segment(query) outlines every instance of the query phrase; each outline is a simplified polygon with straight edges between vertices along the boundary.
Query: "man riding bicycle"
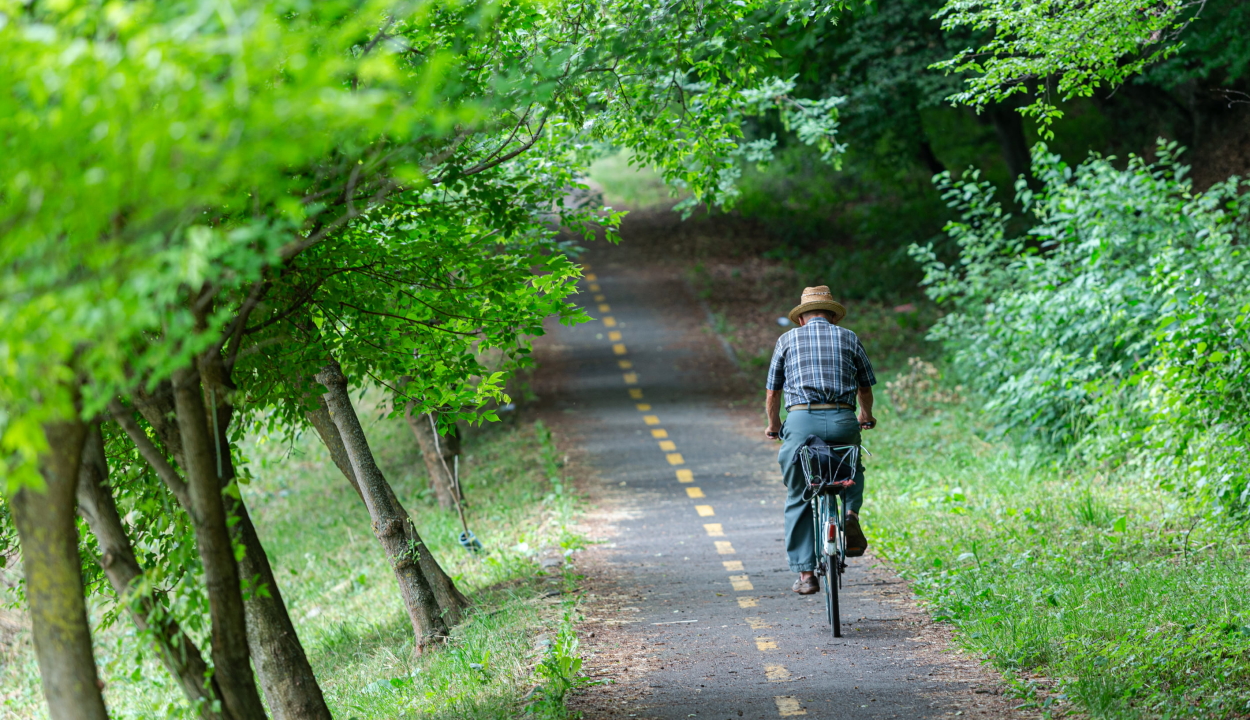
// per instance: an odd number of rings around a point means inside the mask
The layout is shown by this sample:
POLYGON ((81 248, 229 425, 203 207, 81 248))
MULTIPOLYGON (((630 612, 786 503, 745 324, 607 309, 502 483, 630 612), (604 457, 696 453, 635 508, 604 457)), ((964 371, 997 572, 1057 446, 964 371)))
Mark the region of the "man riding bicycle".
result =
MULTIPOLYGON (((799 305, 789 312, 789 320, 800 326, 782 335, 777 341, 766 382, 767 437, 783 442, 778 458, 788 492, 785 508, 786 549, 791 570, 800 573, 792 589, 803 596, 821 591, 815 575, 816 557, 812 514, 804 495, 807 482, 799 463, 794 461, 797 449, 813 434, 831 445, 859 445, 862 430, 874 427, 872 386, 876 383, 871 364, 856 334, 837 325, 846 316, 846 308, 834 301, 828 285, 805 288, 799 305), (789 414, 783 426, 779 415, 783 397, 789 414)), ((857 514, 862 504, 864 480, 862 465, 856 468, 854 485, 845 492, 847 557, 862 556, 867 546, 857 514)))

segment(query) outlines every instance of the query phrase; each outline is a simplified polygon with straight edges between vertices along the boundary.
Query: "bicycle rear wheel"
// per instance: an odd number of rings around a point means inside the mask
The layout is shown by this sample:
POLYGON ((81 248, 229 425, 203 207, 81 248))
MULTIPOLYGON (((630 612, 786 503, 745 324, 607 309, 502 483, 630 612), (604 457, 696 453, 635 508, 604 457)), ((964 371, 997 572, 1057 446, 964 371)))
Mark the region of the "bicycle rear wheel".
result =
POLYGON ((841 533, 833 523, 837 505, 833 497, 821 495, 819 499, 818 527, 822 542, 818 546, 818 554, 824 570, 824 585, 827 615, 832 631, 833 637, 838 638, 842 636, 840 618, 839 592, 841 568, 838 550, 841 533), (834 549, 833 554, 827 554, 827 549, 834 549))

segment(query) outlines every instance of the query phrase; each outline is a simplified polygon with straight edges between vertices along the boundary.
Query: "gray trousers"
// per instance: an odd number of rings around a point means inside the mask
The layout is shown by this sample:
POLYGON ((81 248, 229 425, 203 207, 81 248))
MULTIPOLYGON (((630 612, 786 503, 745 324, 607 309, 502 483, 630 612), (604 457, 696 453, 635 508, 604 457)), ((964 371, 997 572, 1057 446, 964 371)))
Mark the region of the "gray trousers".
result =
MULTIPOLYGON (((816 435, 831 445, 855 445, 861 442, 861 432, 855 411, 848 409, 827 409, 823 410, 797 410, 788 414, 781 432, 782 445, 778 457, 787 491, 785 510, 785 540, 790 570, 797 572, 814 571, 816 564, 816 554, 812 513, 809 502, 802 499, 807 483, 800 464, 791 462, 797 450, 810 435, 816 435)), ((855 485, 843 492, 842 496, 849 512, 858 512, 863 503, 864 477, 862 461, 855 474, 855 485)))

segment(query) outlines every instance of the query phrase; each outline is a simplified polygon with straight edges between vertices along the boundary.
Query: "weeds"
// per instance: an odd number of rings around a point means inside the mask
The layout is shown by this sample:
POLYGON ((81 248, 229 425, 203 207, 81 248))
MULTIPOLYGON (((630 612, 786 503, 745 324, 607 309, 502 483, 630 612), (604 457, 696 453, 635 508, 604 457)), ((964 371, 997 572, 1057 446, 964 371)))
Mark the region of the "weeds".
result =
POLYGON ((575 608, 567 606, 555 638, 544 643, 541 659, 535 668, 535 676, 541 682, 532 695, 537 699, 529 706, 529 711, 541 718, 560 720, 569 716, 565 706, 565 699, 573 690, 598 683, 581 673, 583 661, 578 654, 579 641, 574 627, 577 619, 575 608))

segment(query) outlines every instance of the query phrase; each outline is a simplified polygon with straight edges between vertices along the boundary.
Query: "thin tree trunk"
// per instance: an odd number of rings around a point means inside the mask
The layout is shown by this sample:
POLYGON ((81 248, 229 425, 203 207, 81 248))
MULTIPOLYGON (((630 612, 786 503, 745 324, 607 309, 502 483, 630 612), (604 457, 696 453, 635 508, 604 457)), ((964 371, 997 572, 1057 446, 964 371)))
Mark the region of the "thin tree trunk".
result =
POLYGON ((989 118, 995 130, 1012 183, 1023 175, 1032 188, 1036 183, 1031 172, 1031 156, 1024 133, 1023 118, 1012 105, 995 105, 988 110, 989 118))
MULTIPOLYGON (((230 529, 234 539, 245 548, 245 555, 238 563, 240 575, 267 589, 267 594, 251 592, 245 599, 248 642, 257 673, 270 708, 277 720, 328 720, 331 716, 323 694, 290 618, 270 563, 245 504, 240 498, 230 506, 236 521, 230 529)), ((178 426, 172 421, 172 397, 168 386, 159 386, 154 394, 140 396, 137 406, 159 439, 180 466, 187 466, 178 426)), ((213 446, 222 448, 220 459, 224 484, 234 478, 235 472, 229 453, 228 427, 233 417, 233 408, 229 403, 229 390, 214 384, 219 390, 209 396, 217 402, 217 439, 213 446)), ((209 376, 219 383, 220 375, 209 361, 209 376)))
MULTIPOLYGON (((248 635, 253 660, 270 708, 277 720, 331 720, 331 713, 289 614, 271 565, 242 497, 233 498, 229 510, 237 519, 231 530, 234 537, 246 550, 239 564, 241 575, 255 587, 263 586, 268 594, 253 592, 245 599, 248 635)), ((230 451, 231 445, 228 430, 234 414, 233 395, 235 388, 219 352, 203 357, 201 364, 210 404, 208 416, 216 436, 215 448, 224 486, 237 478, 230 451)))
POLYGON ((937 157, 928 138, 922 136, 918 144, 918 151, 920 159, 931 174, 936 175, 946 171, 946 167, 937 157))
MULTIPOLYGON (((418 548, 420 569, 425 576, 438 603, 442 617, 449 626, 459 623, 463 616, 464 609, 468 607, 469 601, 457 588, 419 536, 411 522, 411 517, 395 495, 389 483, 382 479, 390 501, 403 517, 408 518, 412 535, 418 548)), ((351 461, 341 435, 331 416, 325 395, 317 395, 315 409, 306 411, 306 417, 316 430, 329 451, 334 462, 363 501, 364 496, 352 466, 351 461)))
POLYGON ((239 720, 261 719, 266 717, 252 672, 240 575, 230 538, 218 464, 206 419, 199 372, 192 366, 176 370, 172 378, 177 423, 182 443, 191 504, 191 513, 210 603, 212 655, 223 702, 228 712, 239 720))
POLYGON ((331 361, 315 378, 327 391, 325 397, 331 418, 339 433, 371 518, 375 534, 383 546, 390 560, 413 625, 417 651, 422 652, 429 640, 446 635, 447 625, 441 615, 439 605, 419 561, 424 546, 410 519, 394 499, 394 495, 374 459, 347 390, 346 380, 337 362, 331 361))
POLYGON ((445 510, 451 510, 455 501, 452 478, 449 470, 458 451, 458 438, 451 435, 440 439, 428 413, 413 413, 415 403, 410 401, 405 408, 405 418, 420 447, 430 484, 440 507, 445 510), (453 441, 456 447, 453 452, 453 441))
POLYGON ((81 465, 77 495, 80 514, 86 519, 101 551, 99 562, 119 599, 125 604, 136 627, 142 632, 150 632, 154 638, 160 658, 204 720, 224 720, 227 716, 213 709, 213 700, 222 696, 208 674, 208 668, 199 648, 182 631, 178 623, 151 593, 133 596, 132 588, 141 578, 142 572, 116 506, 112 491, 107 482, 109 473, 104 451, 103 438, 98 425, 93 425, 88 432, 81 465))
POLYGON ((46 486, 42 491, 25 487, 14 493, 10 506, 21 545, 33 639, 44 692, 52 720, 108 720, 95 663, 82 583, 75 512, 75 498, 86 425, 75 419, 49 423, 43 428, 50 448, 40 460, 40 470, 46 486))

